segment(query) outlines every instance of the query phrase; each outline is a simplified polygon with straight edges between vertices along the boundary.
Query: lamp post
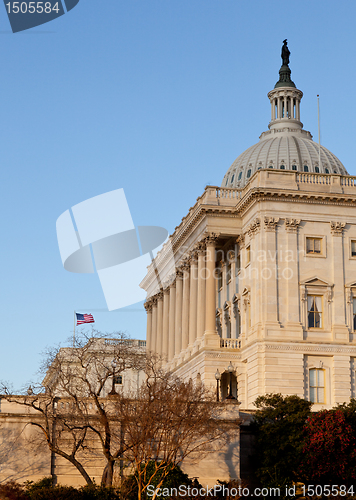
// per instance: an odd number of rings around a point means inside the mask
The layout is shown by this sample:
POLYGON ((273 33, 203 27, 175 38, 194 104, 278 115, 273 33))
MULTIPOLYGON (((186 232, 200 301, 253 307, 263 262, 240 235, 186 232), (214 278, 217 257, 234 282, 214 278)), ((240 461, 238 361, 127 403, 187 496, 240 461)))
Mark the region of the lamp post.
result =
POLYGON ((113 369, 112 385, 112 389, 109 393, 109 395, 115 395, 117 394, 115 390, 115 368, 117 367, 117 363, 115 359, 114 358, 111 362, 111 365, 113 369))
POLYGON ((230 374, 229 394, 226 399, 235 399, 237 398, 232 395, 232 374, 234 370, 234 368, 230 360, 230 363, 228 367, 228 371, 230 374))
POLYGON ((215 374, 215 377, 217 382, 216 399, 217 402, 219 402, 219 382, 221 378, 221 375, 218 369, 217 370, 215 374))

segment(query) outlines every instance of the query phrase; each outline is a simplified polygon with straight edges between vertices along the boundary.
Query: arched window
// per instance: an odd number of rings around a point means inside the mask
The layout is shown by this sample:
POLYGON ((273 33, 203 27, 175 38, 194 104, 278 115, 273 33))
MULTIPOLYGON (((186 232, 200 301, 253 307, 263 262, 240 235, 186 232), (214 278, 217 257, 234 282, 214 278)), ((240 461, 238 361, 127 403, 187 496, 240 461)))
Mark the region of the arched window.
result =
POLYGON ((329 174, 329 169, 327 168, 325 168, 325 173, 328 174, 329 174))
POLYGON ((321 368, 313 368, 309 370, 309 398, 311 402, 316 403, 325 403, 325 370, 321 368))
POLYGON ((296 165, 292 165, 292 170, 296 171, 297 170, 297 166, 296 165))
POLYGON ((320 170, 318 166, 315 167, 315 172, 318 173, 320 172, 320 170))
POLYGON ((231 179, 231 183, 233 183, 234 179, 234 174, 233 174, 231 179))
POLYGON ((226 182, 225 186, 227 186, 229 178, 228 176, 226 182))
POLYGON ((285 167, 286 166, 282 165, 281 164, 280 169, 285 169, 285 167))
POLYGON ((238 180, 241 180, 242 175, 242 171, 241 171, 238 176, 238 180))
POLYGON ((304 170, 303 168, 304 172, 309 172, 309 169, 307 165, 304 165, 304 170))
POLYGON ((250 168, 247 172, 247 177, 248 179, 251 175, 251 170, 250 168))

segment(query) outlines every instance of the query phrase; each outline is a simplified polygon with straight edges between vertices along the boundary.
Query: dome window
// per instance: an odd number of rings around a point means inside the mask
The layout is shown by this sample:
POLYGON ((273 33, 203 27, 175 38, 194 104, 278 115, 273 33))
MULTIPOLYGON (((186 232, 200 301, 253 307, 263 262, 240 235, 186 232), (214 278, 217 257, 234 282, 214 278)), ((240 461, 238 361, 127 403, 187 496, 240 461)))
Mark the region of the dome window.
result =
POLYGON ((239 180, 241 180, 242 176, 242 170, 239 174, 238 179, 239 180))
POLYGON ((229 178, 227 177, 226 183, 225 186, 227 186, 229 178))
POLYGON ((260 167, 259 165, 258 170, 262 169, 261 165, 260 167))
POLYGON ((296 165, 292 165, 292 170, 296 171, 297 170, 297 166, 296 165))
POLYGON ((334 170, 334 173, 337 174, 337 170, 334 170))
POLYGON ((285 165, 281 165, 280 168, 281 169, 285 170, 283 169, 285 169, 285 165))
POLYGON ((234 180, 234 176, 235 176, 233 173, 231 180, 231 182, 232 184, 234 180))
POLYGON ((250 168, 247 172, 247 177, 248 179, 251 175, 251 170, 250 168))
POLYGON ((318 173, 320 173, 320 170, 318 166, 315 167, 315 172, 318 173))
POLYGON ((267 168, 273 168, 273 165, 271 165, 267 168))
POLYGON ((327 168, 325 168, 325 173, 328 174, 329 174, 329 169, 327 168))
POLYGON ((309 172, 309 169, 307 165, 304 165, 304 172, 309 172))

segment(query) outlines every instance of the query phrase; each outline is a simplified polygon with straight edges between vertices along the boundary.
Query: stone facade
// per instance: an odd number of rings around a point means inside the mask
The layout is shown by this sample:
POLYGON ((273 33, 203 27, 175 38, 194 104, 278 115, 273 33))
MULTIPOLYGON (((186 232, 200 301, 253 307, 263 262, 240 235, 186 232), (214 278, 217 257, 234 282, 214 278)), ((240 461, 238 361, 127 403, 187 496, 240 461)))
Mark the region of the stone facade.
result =
POLYGON ((313 142, 311 134, 304 130, 300 118, 300 101, 303 94, 291 81, 289 86, 276 88, 268 94, 271 104, 271 120, 268 131, 261 135, 260 142, 241 155, 227 172, 220 188, 208 186, 171 236, 169 249, 173 248, 176 270, 172 275, 167 249, 163 248, 140 285, 147 291, 147 348, 162 355, 167 369, 186 379, 198 380, 215 389, 217 369, 221 374, 220 395, 223 399, 230 391, 239 399, 242 409, 251 410, 257 396, 273 392, 297 395, 315 402, 314 409, 329 408, 356 396, 355 380, 356 330, 356 178, 349 176, 341 162, 325 148, 313 142), (161 290, 157 290, 156 269, 160 270, 161 290), (232 376, 226 371, 230 361, 234 369, 232 376))

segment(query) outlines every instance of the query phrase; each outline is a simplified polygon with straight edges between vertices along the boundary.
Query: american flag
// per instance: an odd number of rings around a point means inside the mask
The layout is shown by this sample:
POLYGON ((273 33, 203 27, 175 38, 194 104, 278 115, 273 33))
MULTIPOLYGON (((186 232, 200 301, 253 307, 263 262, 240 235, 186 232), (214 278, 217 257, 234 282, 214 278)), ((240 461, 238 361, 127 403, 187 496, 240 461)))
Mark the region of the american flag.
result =
POLYGON ((90 314, 84 314, 76 313, 77 321, 77 326, 81 324, 88 323, 94 323, 95 321, 92 315, 90 314))

